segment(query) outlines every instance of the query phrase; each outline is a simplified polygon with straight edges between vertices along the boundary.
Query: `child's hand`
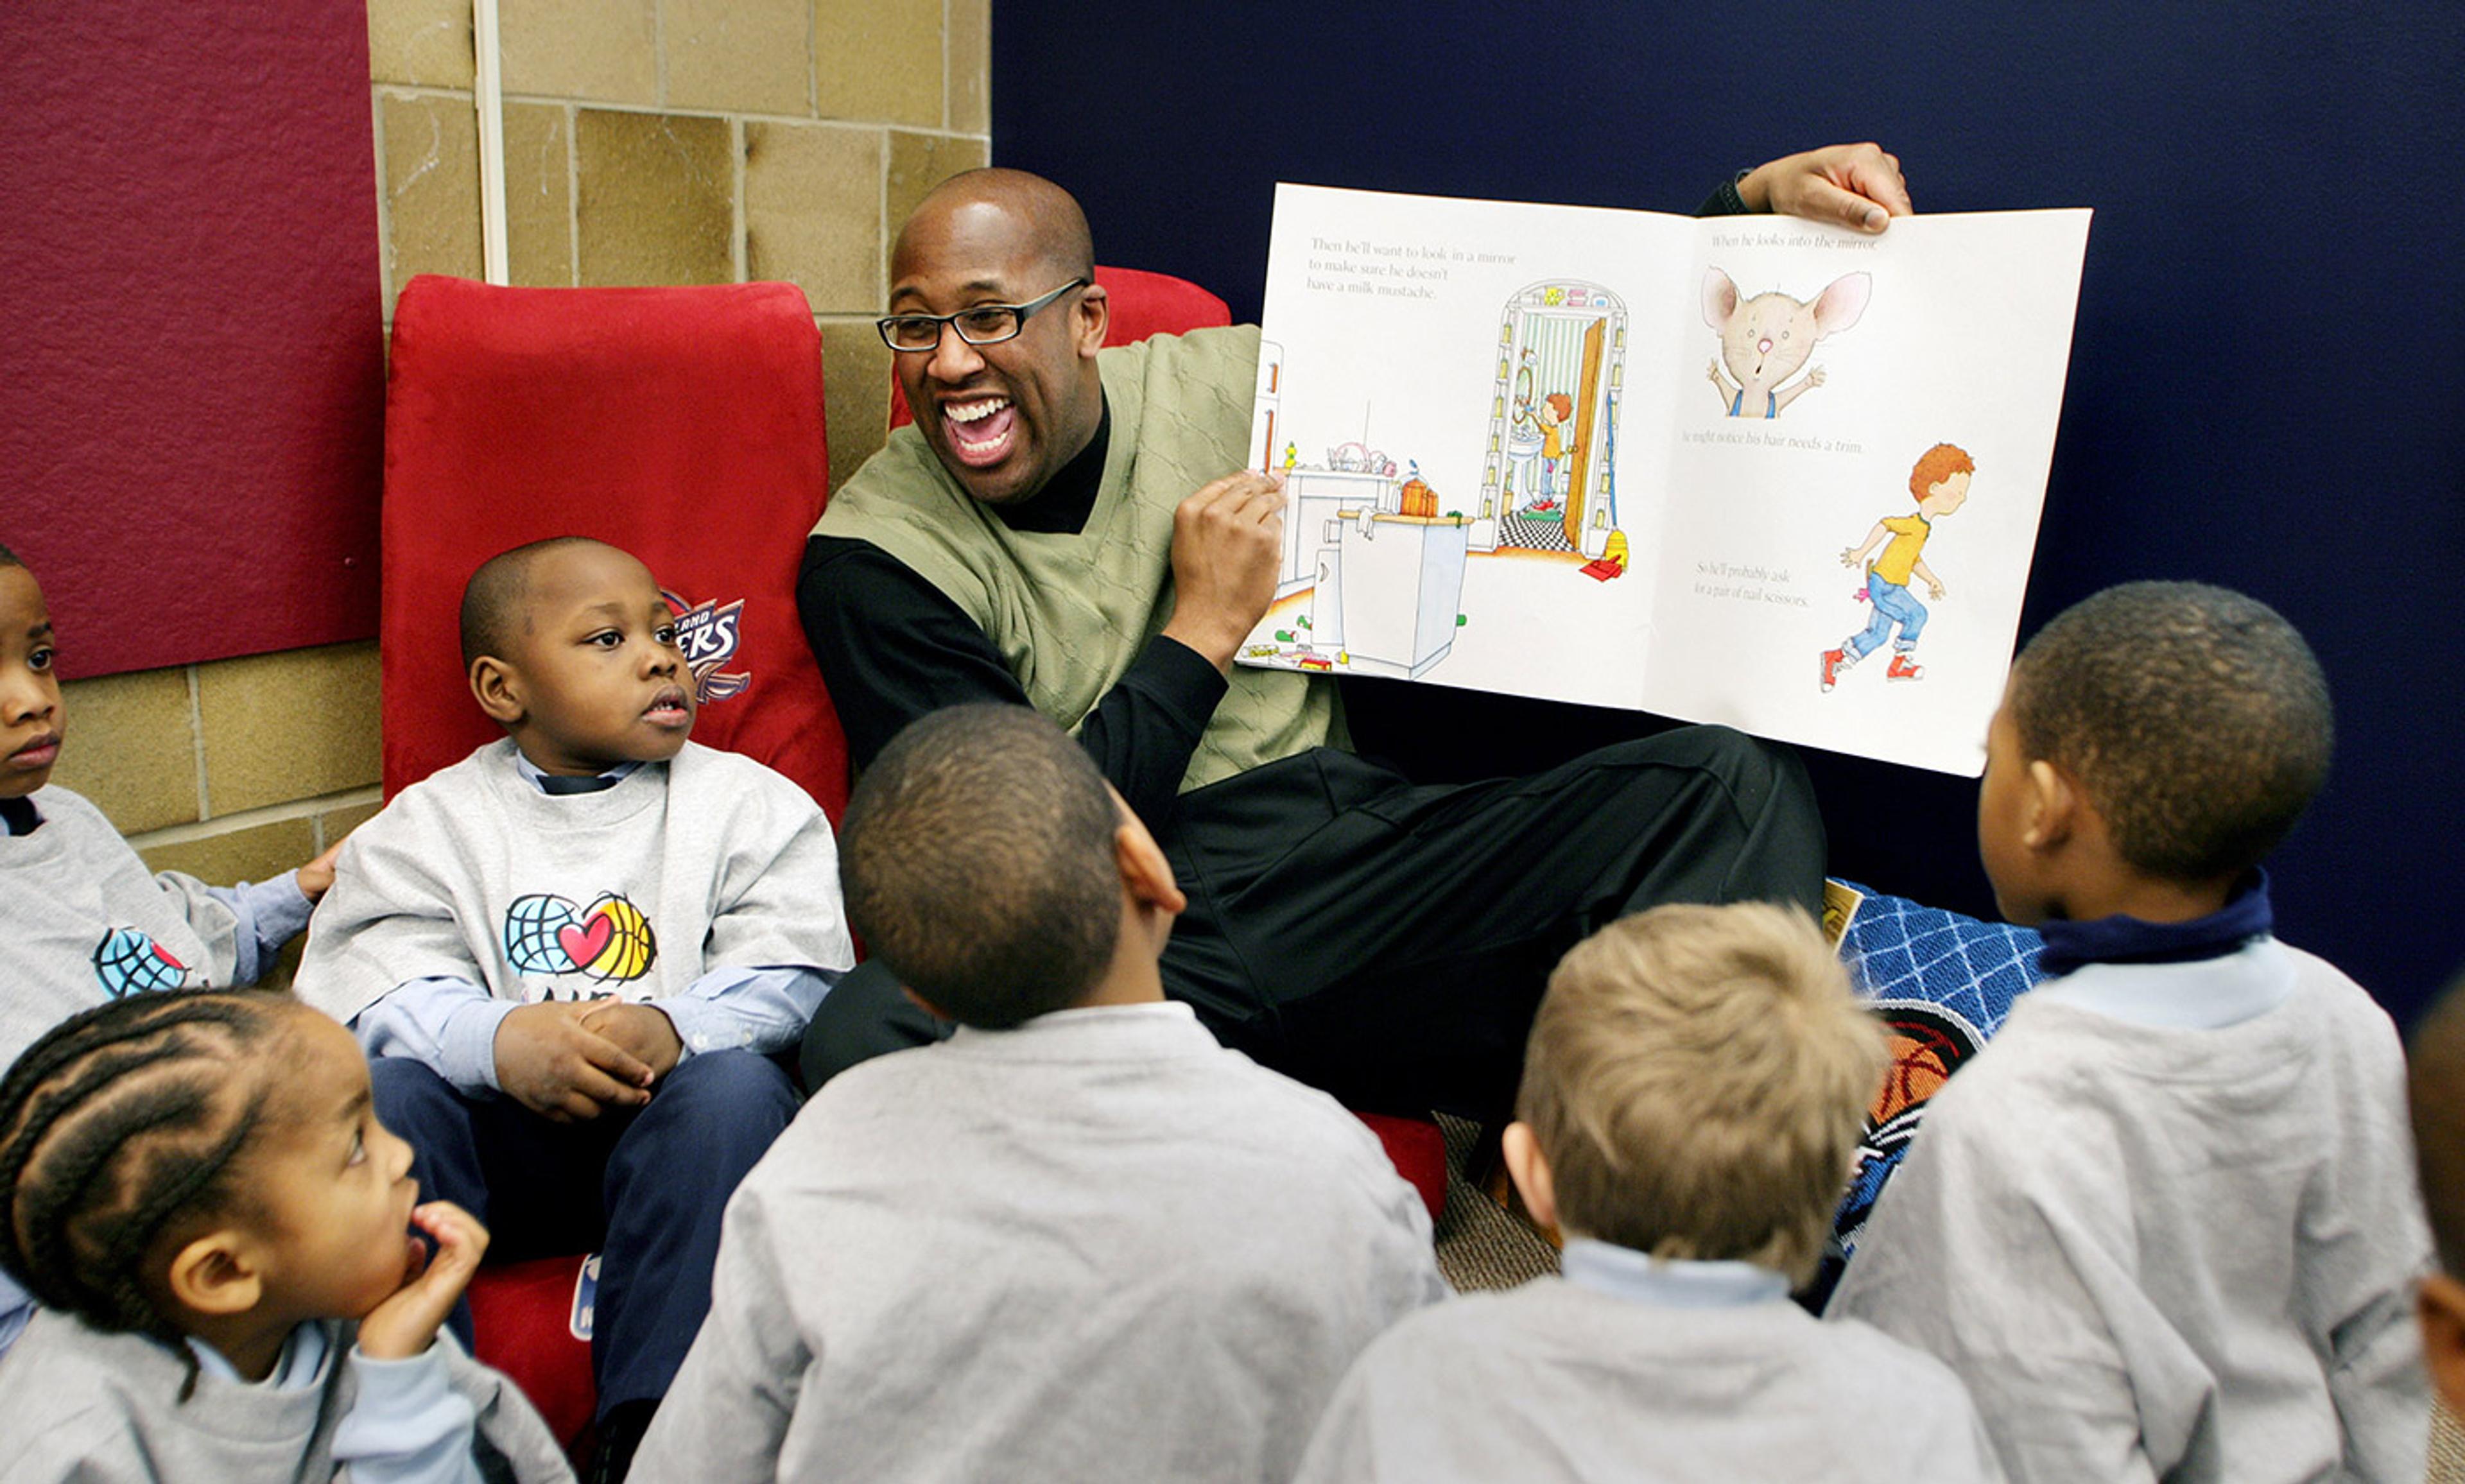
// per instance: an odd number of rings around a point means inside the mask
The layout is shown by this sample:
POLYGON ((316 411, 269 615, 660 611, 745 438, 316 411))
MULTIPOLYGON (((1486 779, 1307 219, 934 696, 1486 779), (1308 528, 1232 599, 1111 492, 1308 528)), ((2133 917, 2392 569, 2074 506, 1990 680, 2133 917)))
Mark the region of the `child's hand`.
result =
POLYGON ((335 878, 335 863, 344 842, 339 839, 321 853, 297 869, 295 879, 300 891, 313 905, 331 888, 335 878))
POLYGON ((596 1118, 604 1107, 632 1108, 647 1103, 654 1072, 640 1058, 581 1021, 588 1006, 551 1001, 522 1006, 504 1015, 493 1045, 500 1089, 532 1110, 557 1122, 596 1118))
POLYGON ((1858 551, 1854 548, 1844 548, 1840 554, 1841 565, 1845 567, 1854 567, 1858 562, 1858 551))
POLYGON ((412 1223, 438 1244, 433 1260, 418 1238, 407 1236, 406 1276, 403 1285, 360 1319, 356 1347, 372 1360, 405 1360, 426 1353, 437 1330, 465 1290, 489 1243, 489 1232, 475 1217, 454 1204, 438 1201, 420 1206, 411 1212, 412 1223))
POLYGON ((609 1039, 650 1066, 655 1077, 663 1077, 675 1067, 683 1050, 679 1035, 666 1014, 652 1005, 612 998, 585 1004, 578 1018, 583 1026, 609 1039))
POLYGON ((1946 591, 1940 581, 1928 579, 1929 595, 1933 600, 1940 601, 1945 598, 1946 591))

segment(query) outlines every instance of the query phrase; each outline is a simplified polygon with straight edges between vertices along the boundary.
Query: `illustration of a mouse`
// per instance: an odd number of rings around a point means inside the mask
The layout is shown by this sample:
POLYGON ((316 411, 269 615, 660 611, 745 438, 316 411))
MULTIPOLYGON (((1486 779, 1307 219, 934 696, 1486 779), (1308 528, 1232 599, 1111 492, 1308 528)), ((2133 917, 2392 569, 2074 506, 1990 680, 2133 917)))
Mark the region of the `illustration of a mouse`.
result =
POLYGON ((1721 356, 1709 365, 1709 375, 1729 415, 1772 418, 1809 388, 1824 384, 1825 370, 1817 365, 1792 386, 1781 386, 1804 365, 1819 341, 1855 325, 1873 292, 1871 275, 1860 272, 1839 277, 1810 302, 1774 290, 1743 300, 1735 284, 1722 270, 1709 269, 1702 286, 1703 319, 1721 336, 1721 356))

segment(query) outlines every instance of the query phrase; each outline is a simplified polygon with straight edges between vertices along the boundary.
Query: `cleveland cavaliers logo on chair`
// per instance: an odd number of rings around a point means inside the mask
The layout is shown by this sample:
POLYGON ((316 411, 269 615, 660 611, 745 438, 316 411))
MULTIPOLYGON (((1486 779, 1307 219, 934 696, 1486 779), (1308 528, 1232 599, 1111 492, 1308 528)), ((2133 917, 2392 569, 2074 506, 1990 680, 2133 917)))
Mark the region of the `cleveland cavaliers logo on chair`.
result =
POLYGON ((743 599, 721 605, 710 599, 695 605, 677 593, 662 588, 661 595, 676 614, 677 641, 695 681, 697 705, 732 698, 747 691, 753 678, 749 671, 726 672, 721 668, 734 658, 740 642, 743 599))

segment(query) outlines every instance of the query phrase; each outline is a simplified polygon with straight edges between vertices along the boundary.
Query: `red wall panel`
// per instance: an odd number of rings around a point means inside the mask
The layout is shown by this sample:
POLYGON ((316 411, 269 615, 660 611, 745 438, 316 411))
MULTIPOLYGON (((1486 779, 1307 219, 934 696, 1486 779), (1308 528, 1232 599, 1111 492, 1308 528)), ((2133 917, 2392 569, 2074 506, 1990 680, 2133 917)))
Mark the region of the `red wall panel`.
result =
POLYGON ((373 635, 383 387, 379 258, 365 8, 352 0, 257 0, 249 6, 141 4, 125 0, 9 0, 0 7, 0 93, 11 129, 0 158, 0 537, 38 572, 61 634, 64 673, 83 676, 373 635))

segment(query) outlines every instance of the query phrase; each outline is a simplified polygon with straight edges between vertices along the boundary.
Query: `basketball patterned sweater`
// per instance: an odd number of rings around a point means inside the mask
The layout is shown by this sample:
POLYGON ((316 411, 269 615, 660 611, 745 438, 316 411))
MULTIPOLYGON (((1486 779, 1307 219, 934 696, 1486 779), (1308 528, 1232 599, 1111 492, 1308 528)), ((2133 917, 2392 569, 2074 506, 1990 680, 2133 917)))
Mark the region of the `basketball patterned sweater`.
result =
POLYGON ((499 999, 528 1003, 614 996, 639 1002, 680 993, 708 971, 723 967, 843 966, 852 962, 831 830, 819 808, 793 782, 752 760, 689 742, 673 762, 647 764, 598 792, 546 795, 520 774, 512 741, 499 741, 407 789, 353 833, 338 864, 336 884, 320 906, 297 982, 302 998, 346 1022, 401 985, 427 977, 470 980, 499 999))

